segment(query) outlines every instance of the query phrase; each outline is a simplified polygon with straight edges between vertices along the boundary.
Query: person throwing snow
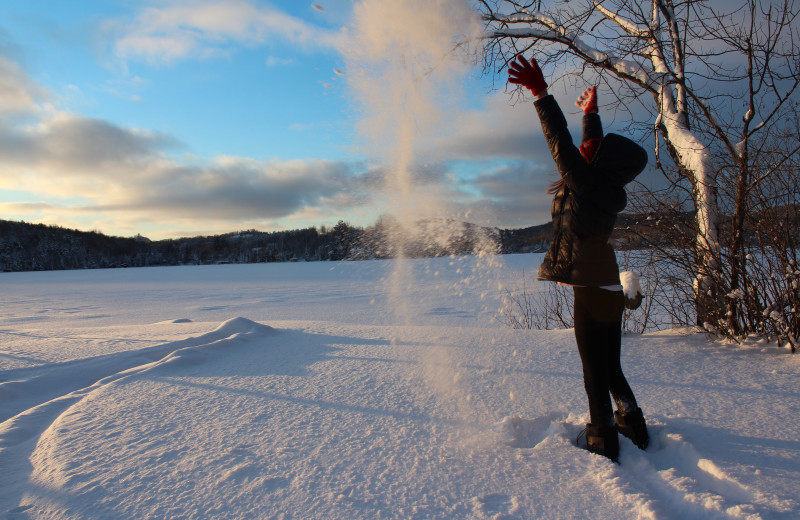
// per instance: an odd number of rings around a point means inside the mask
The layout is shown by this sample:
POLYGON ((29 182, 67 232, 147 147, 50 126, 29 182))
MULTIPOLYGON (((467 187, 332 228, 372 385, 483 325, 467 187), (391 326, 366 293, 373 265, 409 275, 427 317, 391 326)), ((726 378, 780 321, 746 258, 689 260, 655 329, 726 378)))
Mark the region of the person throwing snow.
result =
POLYGON ((574 293, 574 331, 583 369, 584 383, 589 405, 590 421, 584 432, 589 450, 617 462, 619 454, 618 432, 629 438, 640 448, 645 449, 650 441, 644 416, 623 373, 620 361, 622 317, 625 303, 615 253, 610 239, 618 214, 627 204, 624 186, 635 178, 646 166, 648 159, 646 151, 630 139, 611 133, 604 137, 598 112, 596 87, 586 89, 575 104, 584 111, 582 140, 579 148, 574 145, 565 117, 553 96, 548 94, 546 82, 536 61, 519 55, 509 66, 509 82, 527 87, 536 97, 534 104, 540 119, 543 131, 560 177, 547 191, 554 196, 551 209, 554 227, 553 241, 538 271, 538 279, 572 286, 574 293), (613 412, 610 395, 617 406, 613 412))

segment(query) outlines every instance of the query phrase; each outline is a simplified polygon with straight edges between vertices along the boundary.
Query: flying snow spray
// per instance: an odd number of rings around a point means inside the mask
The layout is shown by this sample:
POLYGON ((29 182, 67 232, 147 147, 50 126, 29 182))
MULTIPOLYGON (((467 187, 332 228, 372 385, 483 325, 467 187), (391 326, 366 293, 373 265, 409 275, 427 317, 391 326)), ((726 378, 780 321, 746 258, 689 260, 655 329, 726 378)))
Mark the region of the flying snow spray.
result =
MULTIPOLYGON (((381 202, 390 216, 384 224, 386 248, 397 261, 390 288, 392 303, 399 319, 406 324, 415 323, 416 311, 404 298, 403 286, 410 282, 409 249, 412 239, 416 244, 421 222, 442 222, 452 213, 445 195, 445 188, 421 155, 421 146, 448 132, 451 121, 445 115, 458 104, 460 87, 471 65, 457 45, 479 29, 474 11, 465 0, 410 0, 403 2, 388 0, 363 0, 355 6, 353 22, 344 54, 347 64, 347 80, 361 111, 359 130, 369 144, 368 154, 380 163, 377 167, 385 179, 381 202)), ((432 229, 430 225, 425 231, 431 241, 447 242, 450 233, 445 229, 432 229)))
MULTIPOLYGON (((408 289, 414 285, 412 256, 416 256, 410 248, 428 240, 432 246, 452 244, 454 234, 464 234, 463 222, 448 218, 462 213, 451 205, 442 173, 443 167, 432 167, 430 143, 452 131, 452 114, 462 98, 460 94, 465 76, 471 69, 470 59, 458 43, 473 39, 482 30, 476 14, 466 0, 363 0, 354 7, 354 22, 348 29, 344 52, 348 85, 360 110, 359 131, 368 143, 367 155, 375 162, 374 169, 385 177, 381 203, 389 217, 382 219, 386 249, 395 258, 393 271, 387 282, 389 299, 399 325, 420 325, 420 304, 408 297, 408 289)), ((443 348, 432 345, 422 354, 426 377, 440 395, 456 398, 457 368, 443 348)), ((478 242, 472 251, 494 253, 497 242, 488 236, 478 242)), ((453 299, 459 298, 455 289, 453 299)))

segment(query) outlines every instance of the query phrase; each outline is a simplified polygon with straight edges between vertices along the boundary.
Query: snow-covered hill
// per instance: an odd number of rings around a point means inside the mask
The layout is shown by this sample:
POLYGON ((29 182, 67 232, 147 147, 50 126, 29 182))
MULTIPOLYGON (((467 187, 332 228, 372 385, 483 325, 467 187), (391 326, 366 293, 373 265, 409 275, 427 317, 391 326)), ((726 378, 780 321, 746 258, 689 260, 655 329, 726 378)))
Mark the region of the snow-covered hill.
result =
POLYGON ((272 264, 1 274, 0 283, 0 515, 7 518, 282 518, 286 519, 459 518, 527 519, 532 518, 797 518, 800 514, 800 358, 767 345, 729 346, 683 330, 623 338, 623 365, 651 426, 652 446, 644 453, 622 438, 620 466, 575 446, 575 437, 588 419, 579 362, 571 331, 514 331, 494 323, 502 287, 535 270, 540 256, 518 255, 491 261, 472 257, 412 261, 400 270, 393 261, 272 264))

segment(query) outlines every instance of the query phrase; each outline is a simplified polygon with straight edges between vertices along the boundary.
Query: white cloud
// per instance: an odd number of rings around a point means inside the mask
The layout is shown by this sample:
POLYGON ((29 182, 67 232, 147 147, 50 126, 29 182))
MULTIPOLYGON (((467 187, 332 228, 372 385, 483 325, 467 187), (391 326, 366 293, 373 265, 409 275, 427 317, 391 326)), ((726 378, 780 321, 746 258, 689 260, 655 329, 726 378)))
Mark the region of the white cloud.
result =
POLYGON ((132 22, 111 24, 114 30, 120 34, 115 43, 115 53, 124 59, 141 59, 151 63, 166 64, 185 58, 204 58, 229 53, 229 45, 260 45, 270 41, 279 41, 310 48, 334 48, 340 36, 338 32, 312 25, 266 5, 258 6, 243 0, 218 0, 199 2, 174 2, 162 7, 146 7, 132 22))
POLYGON ((11 114, 31 111, 37 108, 36 102, 47 96, 44 89, 40 87, 14 62, 0 55, 0 116, 11 114))
POLYGON ((237 220, 254 218, 287 219, 304 208, 323 205, 330 211, 346 212, 349 204, 369 201, 369 195, 360 177, 349 164, 339 161, 310 160, 264 161, 235 157, 221 157, 199 164, 187 164, 171 158, 166 152, 178 142, 169 136, 119 127, 108 122, 69 115, 60 115, 31 128, 23 129, 5 126, 0 129, 0 162, 6 165, 4 178, 0 181, 4 187, 31 192, 45 199, 79 198, 86 201, 80 211, 115 212, 120 216, 147 213, 168 218, 177 217, 203 219, 237 220))

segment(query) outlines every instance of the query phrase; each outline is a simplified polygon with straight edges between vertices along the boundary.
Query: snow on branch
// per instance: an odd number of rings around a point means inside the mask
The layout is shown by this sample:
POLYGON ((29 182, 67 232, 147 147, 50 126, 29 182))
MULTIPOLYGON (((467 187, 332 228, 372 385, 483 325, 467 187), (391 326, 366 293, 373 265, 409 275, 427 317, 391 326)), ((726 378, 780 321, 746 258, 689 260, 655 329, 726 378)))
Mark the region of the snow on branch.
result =
POLYGON ((652 34, 649 29, 642 29, 632 22, 628 21, 601 5, 601 0, 597 0, 594 5, 597 11, 599 11, 604 17, 618 25, 624 31, 634 37, 648 40, 652 39, 652 34))
POLYGON ((584 42, 575 31, 570 31, 555 18, 541 13, 517 13, 507 16, 494 15, 484 18, 488 21, 498 23, 504 26, 524 23, 527 27, 507 27, 495 30, 485 37, 493 39, 502 38, 528 38, 562 44, 587 61, 610 71, 623 78, 631 80, 653 92, 657 91, 662 81, 662 74, 646 70, 644 65, 628 60, 618 58, 611 53, 602 51, 584 42), (538 29, 533 25, 539 25, 544 29, 538 29))

